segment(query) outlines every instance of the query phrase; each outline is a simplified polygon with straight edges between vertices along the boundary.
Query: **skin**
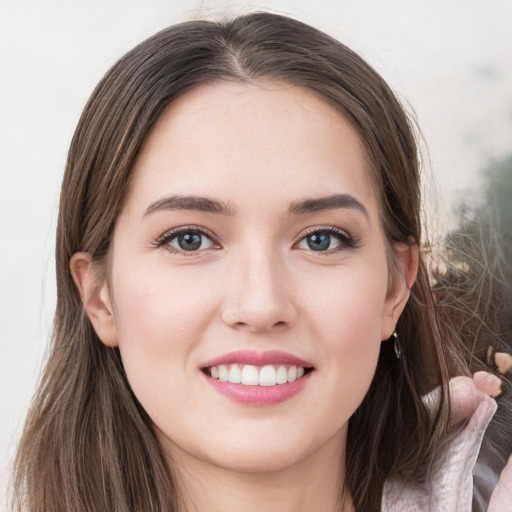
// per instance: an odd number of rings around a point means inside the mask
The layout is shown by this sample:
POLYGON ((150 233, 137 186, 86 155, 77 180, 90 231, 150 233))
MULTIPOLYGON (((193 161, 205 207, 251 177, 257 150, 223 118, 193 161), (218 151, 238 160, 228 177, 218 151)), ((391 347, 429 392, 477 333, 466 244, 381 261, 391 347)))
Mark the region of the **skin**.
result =
MULTIPOLYGON (((101 280, 88 253, 75 254, 70 265, 93 326, 104 344, 119 347, 130 385, 153 421, 158 438, 177 472, 185 510, 290 511, 339 510, 338 493, 343 480, 347 422, 363 399, 373 377, 382 339, 389 338, 408 298, 417 268, 417 246, 394 245, 399 263, 390 276, 377 196, 371 182, 358 136, 340 115, 306 90, 286 85, 221 83, 193 89, 167 108, 146 140, 137 163, 126 202, 116 224, 109 262, 108 280, 101 280), (235 350, 284 351, 311 362, 315 368, 302 392, 273 406, 241 405, 212 389, 200 368, 206 361, 235 350), (207 197, 225 203, 231 211, 230 215, 185 209, 158 209, 146 215, 149 208, 163 198, 178 195, 207 197), (288 212, 293 202, 347 193, 365 208, 344 207, 299 214, 288 212), (211 234, 197 251, 181 251, 176 238, 158 247, 158 240, 171 229, 199 225, 211 234), (312 251, 307 242, 308 231, 334 226, 343 231, 341 240, 332 235, 327 251, 312 251)), ((349 495, 342 506, 343 511, 354 510, 349 495)))

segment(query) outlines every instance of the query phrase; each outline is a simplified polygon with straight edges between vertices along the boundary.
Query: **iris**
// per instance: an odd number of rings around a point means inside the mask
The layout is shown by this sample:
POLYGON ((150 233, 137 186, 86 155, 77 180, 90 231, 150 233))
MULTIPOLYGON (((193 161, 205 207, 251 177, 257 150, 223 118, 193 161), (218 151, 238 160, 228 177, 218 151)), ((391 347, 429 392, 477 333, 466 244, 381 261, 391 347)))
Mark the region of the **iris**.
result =
POLYGON ((197 250, 200 248, 202 241, 202 235, 198 233, 185 233, 177 237, 178 244, 181 249, 187 251, 192 251, 197 250))
POLYGON ((307 243, 310 249, 317 251, 322 251, 328 249, 330 245, 331 238, 328 233, 315 233, 307 236, 307 243))

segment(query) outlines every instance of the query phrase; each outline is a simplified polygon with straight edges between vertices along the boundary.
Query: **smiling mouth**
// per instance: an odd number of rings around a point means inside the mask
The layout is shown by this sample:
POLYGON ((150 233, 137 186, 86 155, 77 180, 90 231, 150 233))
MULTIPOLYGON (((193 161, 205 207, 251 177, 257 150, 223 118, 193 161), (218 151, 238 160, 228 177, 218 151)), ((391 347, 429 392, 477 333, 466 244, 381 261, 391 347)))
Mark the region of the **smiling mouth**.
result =
POLYGON ((311 367, 306 367, 282 364, 278 365, 267 365, 261 366, 237 364, 222 364, 203 368, 203 371, 206 375, 220 382, 236 384, 247 386, 272 387, 294 382, 301 379, 314 369, 311 367))

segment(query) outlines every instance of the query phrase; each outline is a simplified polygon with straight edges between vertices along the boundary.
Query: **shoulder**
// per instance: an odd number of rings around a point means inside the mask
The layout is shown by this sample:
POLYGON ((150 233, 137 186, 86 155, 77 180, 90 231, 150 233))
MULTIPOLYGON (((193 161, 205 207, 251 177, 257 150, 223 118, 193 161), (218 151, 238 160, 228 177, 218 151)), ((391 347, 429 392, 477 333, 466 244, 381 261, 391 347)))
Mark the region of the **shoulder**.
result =
POLYGON ((473 471, 485 431, 497 408, 495 400, 489 396, 482 393, 478 397, 473 411, 464 428, 459 431, 449 443, 445 452, 439 458, 426 485, 420 488, 398 479, 387 480, 384 486, 381 512, 404 512, 414 510, 420 510, 426 512, 471 512, 473 492, 473 471))

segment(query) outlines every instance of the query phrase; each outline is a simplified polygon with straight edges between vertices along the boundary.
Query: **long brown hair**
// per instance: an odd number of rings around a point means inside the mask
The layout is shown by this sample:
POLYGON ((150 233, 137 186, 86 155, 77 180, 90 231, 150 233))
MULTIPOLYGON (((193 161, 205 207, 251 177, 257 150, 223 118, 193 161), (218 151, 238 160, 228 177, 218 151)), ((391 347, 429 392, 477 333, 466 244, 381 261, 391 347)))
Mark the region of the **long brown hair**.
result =
MULTIPOLYGON (((117 217, 121 209, 140 148, 156 120, 173 100, 196 86, 226 80, 245 82, 271 79, 305 88, 337 109, 357 131, 365 149, 371 177, 380 196, 382 222, 389 247, 396 242, 419 244, 422 238, 420 216, 420 182, 417 146, 407 115, 383 79, 354 52, 322 32, 290 18, 266 13, 254 13, 223 22, 195 21, 175 25, 151 37, 124 56, 101 80, 84 109, 71 144, 62 188, 57 231, 57 307, 50 356, 28 417, 18 453, 15 471, 15 506, 31 511, 178 511, 180 506, 173 477, 152 430, 152 422, 129 389, 118 350, 100 343, 83 309, 69 270, 70 257, 83 250, 99 261, 107 255, 117 217)), ((339 484, 350 492, 358 512, 379 510, 384 479, 395 474, 419 482, 426 479, 430 460, 437 451, 447 424, 446 384, 451 373, 464 370, 455 330, 443 330, 438 320, 425 261, 421 255, 418 277, 397 327, 402 355, 396 359, 391 341, 383 344, 374 381, 367 395, 349 423, 346 460, 346 481, 339 484), (439 409, 432 415, 421 400, 421 395, 440 383, 442 391, 439 409)))

